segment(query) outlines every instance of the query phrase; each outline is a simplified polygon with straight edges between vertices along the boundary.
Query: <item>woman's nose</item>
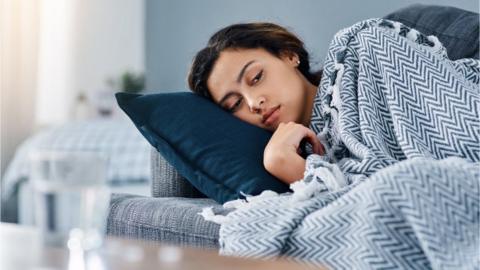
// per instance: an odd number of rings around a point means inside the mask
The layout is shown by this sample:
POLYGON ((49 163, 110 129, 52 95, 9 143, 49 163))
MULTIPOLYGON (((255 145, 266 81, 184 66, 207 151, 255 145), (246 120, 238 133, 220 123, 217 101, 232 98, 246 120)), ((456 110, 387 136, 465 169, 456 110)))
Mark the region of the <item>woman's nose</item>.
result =
POLYGON ((250 111, 253 113, 261 113, 263 109, 265 100, 263 98, 259 98, 255 101, 253 101, 250 107, 250 111))

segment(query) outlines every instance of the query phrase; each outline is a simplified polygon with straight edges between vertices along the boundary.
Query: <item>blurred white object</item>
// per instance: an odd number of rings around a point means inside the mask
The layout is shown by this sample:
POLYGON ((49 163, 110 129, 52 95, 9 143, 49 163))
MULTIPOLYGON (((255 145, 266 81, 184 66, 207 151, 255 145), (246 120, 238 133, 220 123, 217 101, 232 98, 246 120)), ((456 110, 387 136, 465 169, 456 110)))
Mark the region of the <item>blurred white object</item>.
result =
POLYGON ((93 109, 90 103, 86 94, 84 93, 79 93, 76 100, 74 116, 76 120, 86 120, 92 117, 92 109, 93 109))

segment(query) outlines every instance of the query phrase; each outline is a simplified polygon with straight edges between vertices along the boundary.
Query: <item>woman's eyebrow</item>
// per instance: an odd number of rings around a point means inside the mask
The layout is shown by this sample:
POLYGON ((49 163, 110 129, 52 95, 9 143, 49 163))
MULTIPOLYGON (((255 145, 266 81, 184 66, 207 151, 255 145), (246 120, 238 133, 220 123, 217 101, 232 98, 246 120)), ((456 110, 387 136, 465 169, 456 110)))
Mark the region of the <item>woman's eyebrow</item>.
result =
POLYGON ((240 83, 243 76, 248 66, 255 62, 255 60, 252 60, 250 61, 246 64, 244 66, 241 70, 237 78, 236 82, 239 83, 240 83))
MULTIPOLYGON (((252 60, 250 61, 244 65, 239 74, 237 77, 236 82, 239 83, 241 82, 242 77, 243 77, 245 72, 248 67, 249 66, 255 62, 256 62, 256 60, 252 60)), ((225 96, 218 102, 221 106, 222 105, 224 101, 230 97, 231 95, 236 94, 232 91, 228 91, 225 96)))

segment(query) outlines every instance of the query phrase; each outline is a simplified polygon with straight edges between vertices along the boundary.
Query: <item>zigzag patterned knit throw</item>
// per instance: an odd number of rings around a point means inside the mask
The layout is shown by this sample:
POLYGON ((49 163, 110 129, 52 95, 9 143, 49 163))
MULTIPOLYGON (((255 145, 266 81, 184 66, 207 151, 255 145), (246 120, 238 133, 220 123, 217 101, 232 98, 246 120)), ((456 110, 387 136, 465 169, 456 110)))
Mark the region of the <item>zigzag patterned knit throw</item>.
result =
POLYGON ((380 19, 369 19, 337 32, 332 42, 324 66, 324 74, 315 101, 311 127, 326 147, 326 156, 308 155, 304 179, 292 184, 293 193, 277 194, 270 191, 242 200, 228 202, 224 206, 233 210, 225 216, 217 216, 209 209, 204 210, 203 217, 221 224, 220 235, 221 254, 272 259, 282 257, 336 269, 478 269, 480 264, 480 144, 479 140, 480 76, 480 61, 472 59, 449 60, 445 49, 434 36, 428 37, 399 23, 380 19))

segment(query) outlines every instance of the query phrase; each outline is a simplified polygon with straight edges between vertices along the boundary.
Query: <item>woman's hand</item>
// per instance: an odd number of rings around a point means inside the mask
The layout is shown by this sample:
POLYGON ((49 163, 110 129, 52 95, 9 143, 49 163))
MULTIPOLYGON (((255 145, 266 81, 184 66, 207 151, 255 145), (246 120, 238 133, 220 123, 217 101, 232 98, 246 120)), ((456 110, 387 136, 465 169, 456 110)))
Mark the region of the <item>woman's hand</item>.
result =
POLYGON ((280 123, 280 124, 272 136, 264 151, 264 165, 267 171, 284 182, 289 184, 303 178, 303 174, 305 169, 305 159, 300 156, 300 142, 305 138, 312 146, 315 153, 322 155, 324 154, 324 148, 313 131, 302 125, 292 122, 286 123, 280 123))

